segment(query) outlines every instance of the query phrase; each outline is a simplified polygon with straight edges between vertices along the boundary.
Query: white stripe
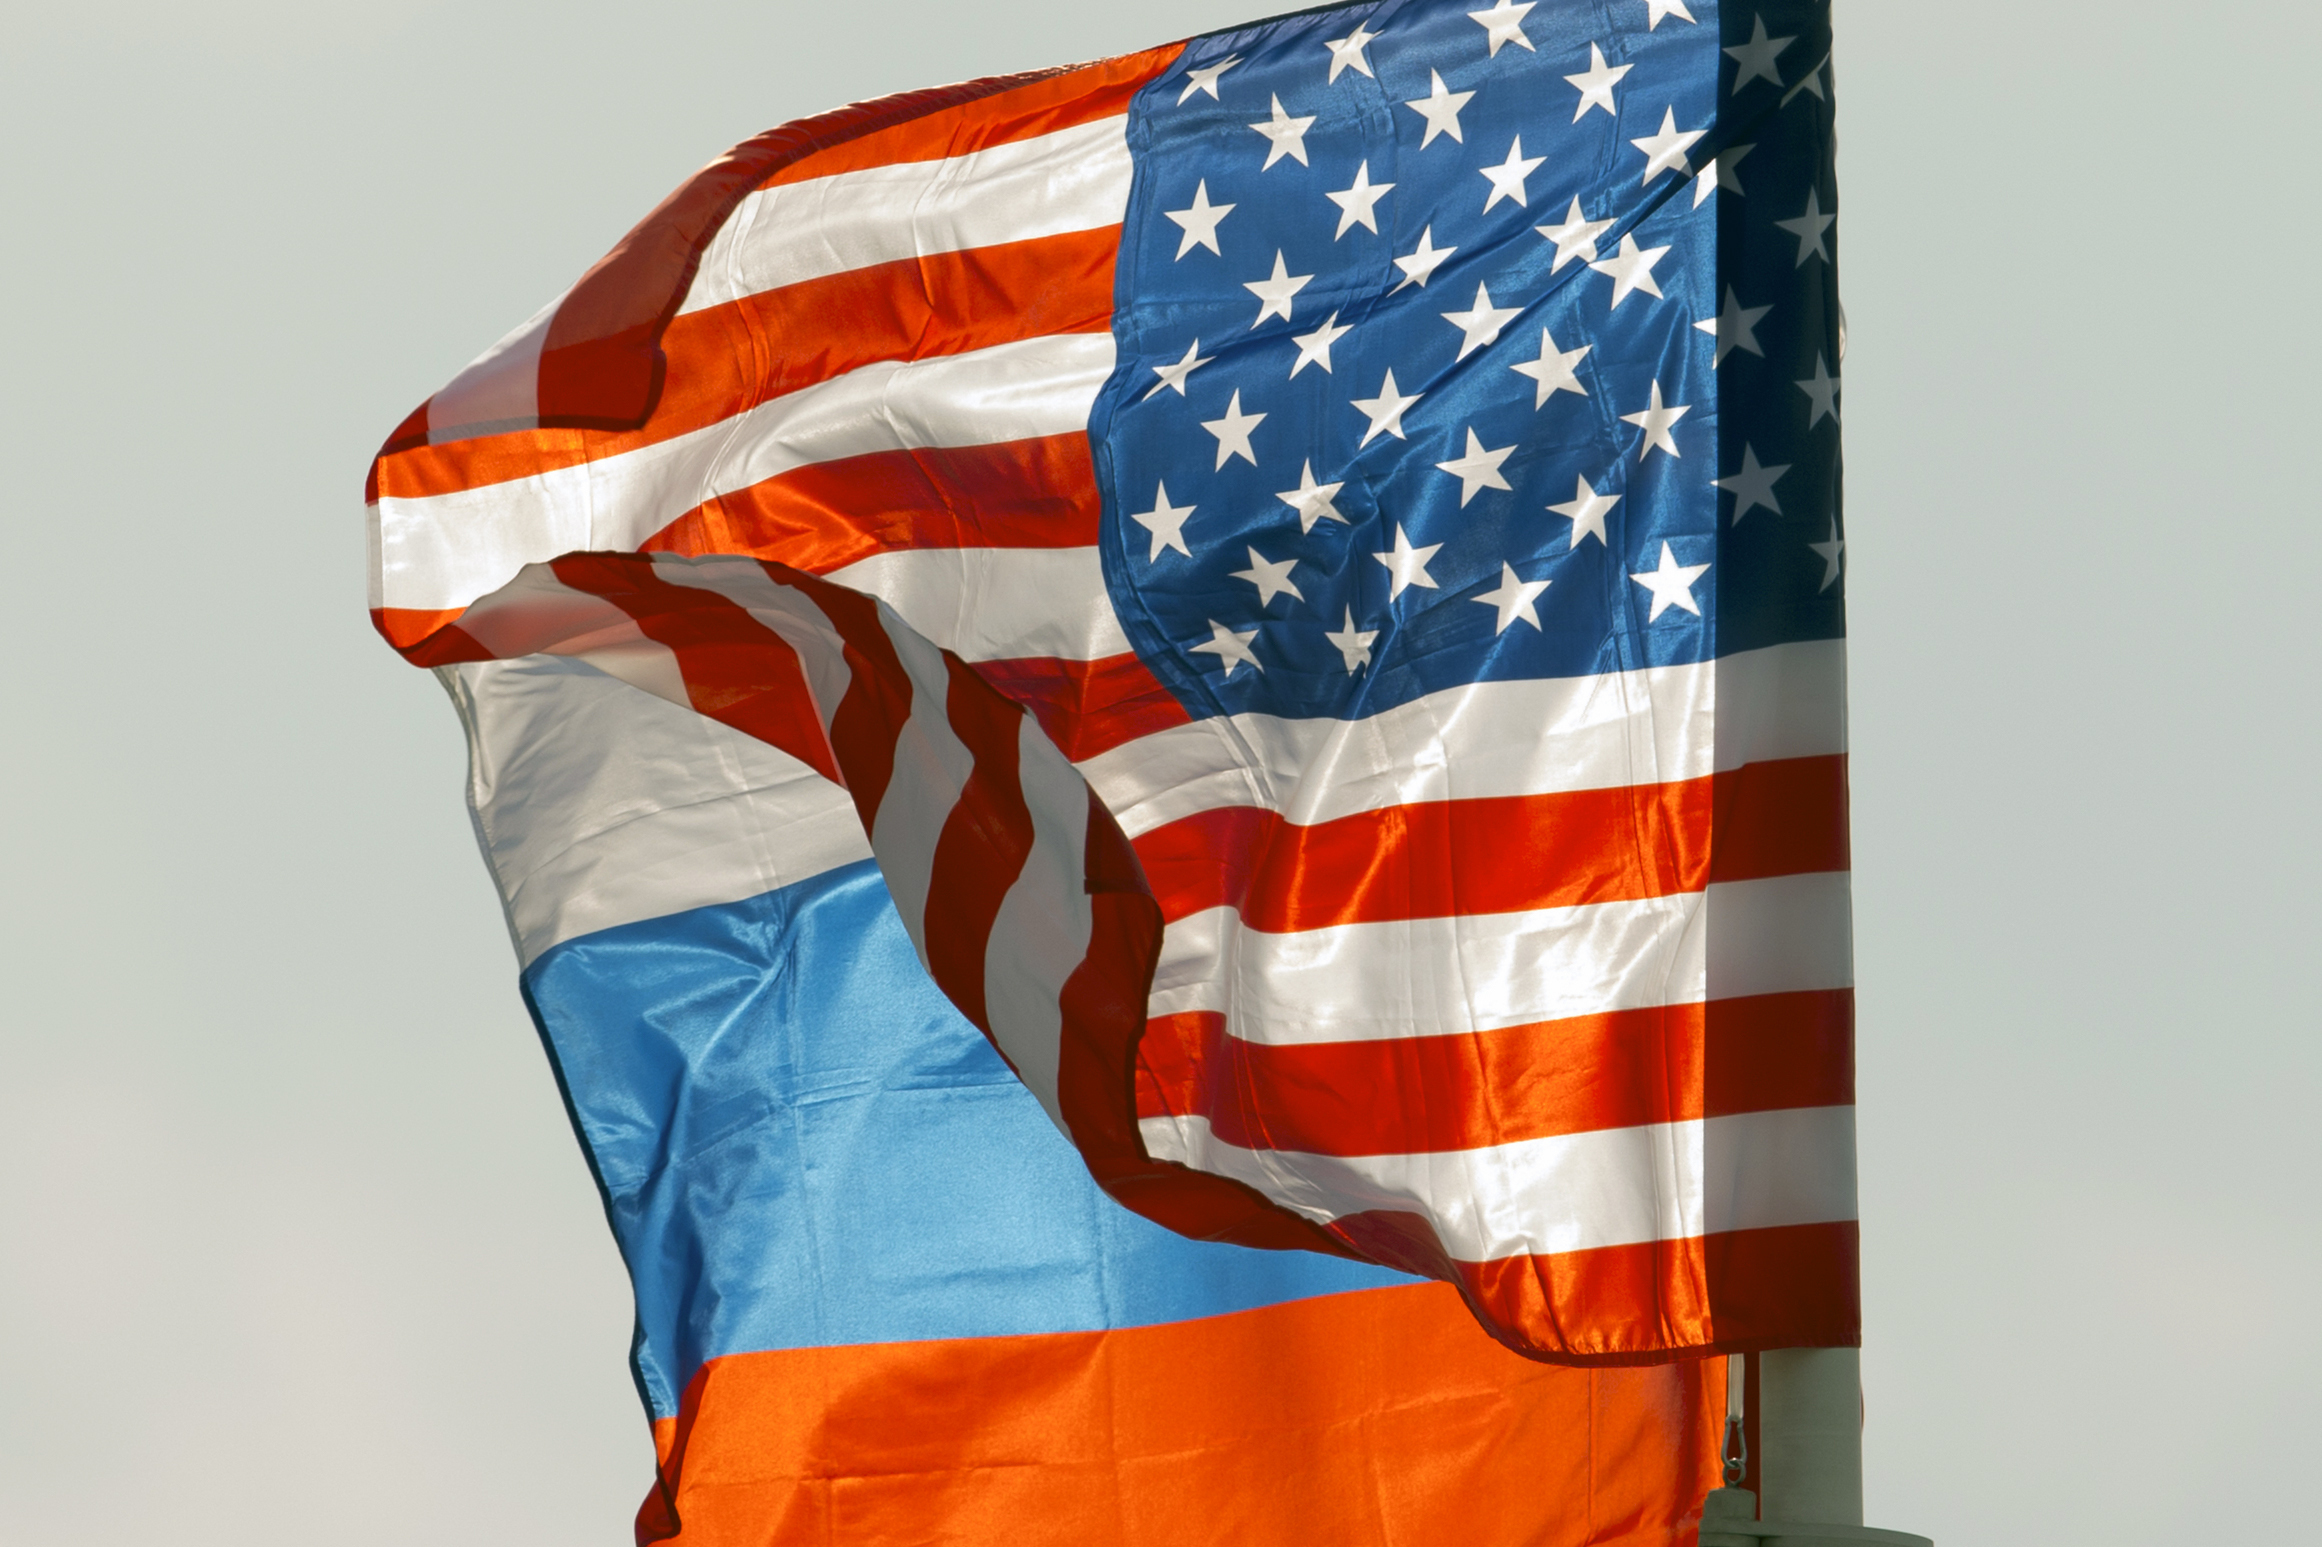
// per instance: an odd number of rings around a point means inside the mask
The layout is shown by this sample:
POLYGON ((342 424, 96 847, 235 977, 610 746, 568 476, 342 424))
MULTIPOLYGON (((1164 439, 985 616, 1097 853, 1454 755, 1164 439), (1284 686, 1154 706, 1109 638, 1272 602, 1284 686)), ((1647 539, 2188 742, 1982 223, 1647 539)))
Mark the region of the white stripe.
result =
POLYGON ((691 312, 770 289, 865 266, 1121 224, 1133 174, 1121 116, 942 160, 899 163, 758 190, 745 198, 708 246, 680 312, 691 312))
POLYGON ((1115 359, 1111 334, 1072 334, 1036 338, 953 356, 906 362, 879 362, 783 396, 718 424, 604 459, 417 500, 382 497, 374 507, 382 606, 426 610, 460 608, 508 581, 523 565, 582 550, 632 550, 701 502, 807 465, 871 452, 997 443, 1080 431, 1115 359))
POLYGON ((1701 998, 1715 1000, 1778 993, 1818 991, 1853 987, 1850 872, 1835 872, 1710 885, 1701 998))
POLYGON ((892 772, 873 821, 872 842, 893 901, 923 965, 927 964, 926 913, 936 847, 973 767, 973 757, 950 724, 948 714, 949 672, 934 646, 884 611, 880 619, 912 684, 912 708, 896 739, 892 772))
POLYGON ((1153 1016, 1200 1010, 1223 1012, 1230 1032, 1246 1040, 1278 1045, 1452 1034, 1588 1015, 1763 993, 1835 989, 1852 985, 1849 874, 1834 872, 1714 885, 1702 893, 1521 912, 1350 924, 1283 934, 1247 930, 1230 908, 1207 909, 1167 925, 1148 1008, 1153 1016))
POLYGON ((1139 1124, 1148 1154, 1242 1181, 1318 1222, 1372 1210, 1423 1214, 1453 1259, 1472 1262, 1691 1238, 1713 1233, 1852 1220, 1857 1217, 1854 1108, 1843 1106, 1783 1110, 1548 1137, 1493 1147, 1426 1154, 1342 1158, 1283 1151, 1253 1151, 1221 1142, 1199 1117, 1145 1118, 1139 1124))
POLYGON ((697 908, 735 903, 871 856, 849 794, 798 761, 747 735, 610 678, 584 662, 547 655, 467 664, 439 671, 460 712, 470 745, 469 799, 479 837, 505 906, 520 963, 526 966, 554 944, 602 930, 697 908))
POLYGON ((1487 682, 1442 691, 1358 720, 1292 719, 1260 714, 1213 717, 1160 731, 1082 762, 1081 769, 1132 838, 1188 814, 1219 807, 1254 806, 1274 810, 1301 824, 1416 802, 1539 794, 1682 781, 1756 761, 1840 753, 1846 750, 1843 640, 1785 644, 1703 663, 1561 679, 1487 682))
POLYGON ((995 915, 985 956, 985 1009, 994 1039, 1062 1133, 1072 1136, 1057 1095, 1062 1025, 1061 991, 1086 954, 1093 921, 1085 874, 1085 840, 1090 807, 1088 787, 1029 715, 1022 720, 1019 741, 1019 782, 1032 821, 1034 841, 1023 868, 995 915))
POLYGON ((1089 661, 1128 652, 1132 648, 1119 622, 1106 587, 1098 548, 1058 549, 911 549, 880 554, 828 573, 831 581, 882 598, 919 632, 968 661, 1045 657, 1089 661))
POLYGON ((532 427, 537 424, 537 369, 554 316, 570 290, 566 291, 498 341, 431 397, 425 408, 430 442, 437 443, 494 430, 532 427))

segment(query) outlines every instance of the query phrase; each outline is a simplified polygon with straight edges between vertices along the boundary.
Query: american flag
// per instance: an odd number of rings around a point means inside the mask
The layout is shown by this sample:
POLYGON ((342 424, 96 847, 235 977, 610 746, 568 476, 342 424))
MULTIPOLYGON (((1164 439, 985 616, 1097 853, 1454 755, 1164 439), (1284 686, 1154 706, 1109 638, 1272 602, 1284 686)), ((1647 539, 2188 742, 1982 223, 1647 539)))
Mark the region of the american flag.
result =
MULTIPOLYGON (((521 956, 585 929, 609 889, 679 908, 820 861, 875 855, 919 956, 1126 1204, 1194 1235, 1347 1254, 1454 1282, 1495 1336, 1536 1357, 1603 1362, 1856 1339, 1851 990, 1829 30, 1825 4, 1391 2, 1322 9, 1091 66, 897 98, 774 131, 705 168, 576 286, 414 412, 373 464, 374 619, 406 657, 444 670, 470 719, 553 738, 568 677, 496 675, 492 663, 566 656, 780 749, 781 771, 734 784, 752 839, 549 867, 508 905, 521 956)), ((620 736, 619 713, 587 697, 589 734, 620 736)))

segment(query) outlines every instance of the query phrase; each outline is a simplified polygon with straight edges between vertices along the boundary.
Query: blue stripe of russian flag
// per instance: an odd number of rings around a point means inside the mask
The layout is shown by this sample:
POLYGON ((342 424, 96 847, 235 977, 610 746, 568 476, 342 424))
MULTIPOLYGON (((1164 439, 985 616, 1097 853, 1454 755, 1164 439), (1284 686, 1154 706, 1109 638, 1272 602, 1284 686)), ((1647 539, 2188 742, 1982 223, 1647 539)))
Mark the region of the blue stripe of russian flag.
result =
POLYGON ((1184 1240, 1108 1200, 1032 1096, 921 969, 873 862, 861 860, 758 897, 599 931, 552 947, 524 973, 524 989, 588 1146, 638 1297, 637 1374, 656 1416, 670 1415, 692 1374, 708 1359, 743 1351, 1144 1326, 1241 1310, 1300 1298, 1410 1281, 1396 1272, 1303 1252, 1271 1252, 1184 1240))

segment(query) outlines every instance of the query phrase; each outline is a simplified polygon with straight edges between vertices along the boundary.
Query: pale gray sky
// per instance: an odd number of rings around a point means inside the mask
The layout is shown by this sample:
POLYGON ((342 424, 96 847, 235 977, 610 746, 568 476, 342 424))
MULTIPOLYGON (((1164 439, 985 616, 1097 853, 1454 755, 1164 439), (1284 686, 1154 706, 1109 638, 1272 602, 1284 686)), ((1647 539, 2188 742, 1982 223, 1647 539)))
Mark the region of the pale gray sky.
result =
MULTIPOLYGON (((460 804, 460 738, 437 688, 379 644, 364 622, 360 488, 370 450, 410 407, 567 283, 692 167, 763 126, 881 92, 1120 51, 1256 15, 1248 0, 882 4, 122 2, 12 13, 0 62, 1 495, 14 556, 0 646, 0 1536, 57 1544, 621 1544, 648 1476, 646 1433, 623 1367, 630 1315, 616 1256, 514 988, 512 958, 460 804)), ((2302 159, 2322 19, 2288 0, 2201 10, 2147 0, 1839 0, 1843 238, 1871 1518, 1960 1547, 2282 1539, 2310 1525, 2322 1416, 2316 920, 2316 692, 2298 657, 2316 583, 2314 248, 2322 226, 2302 159)))

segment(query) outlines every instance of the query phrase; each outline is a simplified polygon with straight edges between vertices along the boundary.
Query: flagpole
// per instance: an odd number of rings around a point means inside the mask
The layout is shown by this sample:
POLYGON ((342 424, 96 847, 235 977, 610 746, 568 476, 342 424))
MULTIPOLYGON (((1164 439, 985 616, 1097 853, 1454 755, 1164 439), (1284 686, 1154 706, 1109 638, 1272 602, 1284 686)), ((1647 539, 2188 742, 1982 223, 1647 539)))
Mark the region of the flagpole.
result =
MULTIPOLYGON (((1932 1547, 1930 1538, 1863 1525, 1860 1359, 1857 1348, 1776 1349, 1760 1354, 1756 1422, 1758 1494, 1734 1485, 1713 1490, 1704 1501, 1699 1547, 1837 1547, 1841 1544, 1932 1547)), ((1740 1396, 1729 1396, 1729 1413, 1740 1416, 1740 1396)))

